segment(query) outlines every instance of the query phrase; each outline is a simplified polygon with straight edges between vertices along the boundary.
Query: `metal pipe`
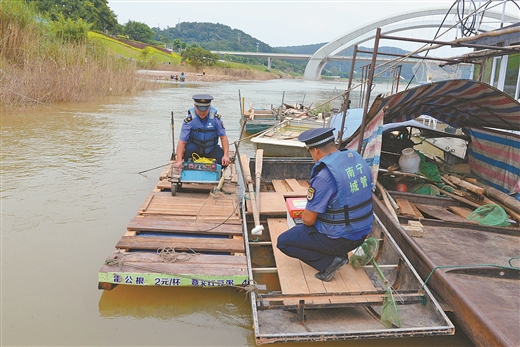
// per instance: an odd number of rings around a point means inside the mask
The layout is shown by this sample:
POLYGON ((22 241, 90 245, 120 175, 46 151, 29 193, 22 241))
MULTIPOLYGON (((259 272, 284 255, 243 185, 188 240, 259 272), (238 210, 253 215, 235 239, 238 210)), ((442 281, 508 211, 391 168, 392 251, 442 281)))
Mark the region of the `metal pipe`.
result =
POLYGON ((376 35, 374 45, 374 52, 372 56, 372 59, 370 67, 368 81, 367 86, 367 90, 364 107, 363 117, 360 128, 358 148, 357 151, 361 154, 362 145, 367 118, 368 109, 369 107, 371 90, 376 62, 376 59, 378 51, 379 42, 381 34, 381 28, 377 28, 376 35))

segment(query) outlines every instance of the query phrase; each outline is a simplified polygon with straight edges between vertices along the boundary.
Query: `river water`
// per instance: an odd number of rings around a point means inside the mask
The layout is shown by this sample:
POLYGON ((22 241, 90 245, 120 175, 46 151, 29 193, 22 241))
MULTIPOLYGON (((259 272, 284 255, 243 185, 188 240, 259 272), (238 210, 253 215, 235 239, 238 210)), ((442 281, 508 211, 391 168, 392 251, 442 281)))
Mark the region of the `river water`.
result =
MULTIPOLYGON (((186 111, 192 104, 191 95, 198 93, 211 93, 215 98, 214 104, 222 115, 231 141, 237 140, 239 132, 239 93, 258 108, 266 104, 280 105, 284 91, 284 103, 318 104, 346 89, 346 83, 328 81, 275 80, 262 82, 233 82, 190 84, 169 83, 164 89, 142 93, 136 96, 104 99, 93 103, 49 105, 1 115, 1 346, 255 346, 250 305, 245 296, 230 289, 212 289, 120 286, 111 291, 98 291, 97 272, 126 229, 128 223, 157 182, 161 169, 137 173, 167 163, 172 150, 171 111, 175 116, 175 140, 178 135, 186 111)), ((350 341, 303 344, 309 346, 464 346, 468 343, 459 335, 451 337, 350 341)), ((240 150, 253 155, 252 145, 246 142, 240 150)), ((378 85, 374 93, 383 92, 391 86, 378 85)))

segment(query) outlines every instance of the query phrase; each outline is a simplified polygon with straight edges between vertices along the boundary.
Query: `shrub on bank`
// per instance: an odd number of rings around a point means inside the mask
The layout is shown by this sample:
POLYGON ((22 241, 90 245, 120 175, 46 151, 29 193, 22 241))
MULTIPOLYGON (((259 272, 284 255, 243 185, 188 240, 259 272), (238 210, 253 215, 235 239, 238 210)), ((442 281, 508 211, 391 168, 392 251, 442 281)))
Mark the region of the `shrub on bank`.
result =
POLYGON ((15 1, 2 2, 2 10, 0 14, 0 107, 2 108, 61 102, 81 102, 107 95, 121 95, 152 88, 158 88, 157 84, 136 78, 137 62, 115 56, 96 40, 85 39, 85 23, 71 21, 52 23, 38 15, 30 3, 15 1))

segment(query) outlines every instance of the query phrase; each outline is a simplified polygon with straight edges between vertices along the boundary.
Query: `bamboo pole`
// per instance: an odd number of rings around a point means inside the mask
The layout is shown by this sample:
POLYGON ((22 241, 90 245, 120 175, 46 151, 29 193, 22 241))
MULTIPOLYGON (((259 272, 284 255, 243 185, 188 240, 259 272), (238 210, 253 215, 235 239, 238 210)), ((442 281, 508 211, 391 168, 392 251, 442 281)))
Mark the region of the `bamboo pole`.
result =
POLYGON ((476 181, 475 185, 484 189, 484 194, 490 198, 497 200, 515 212, 520 214, 520 202, 514 198, 498 190, 483 183, 477 182, 476 181))

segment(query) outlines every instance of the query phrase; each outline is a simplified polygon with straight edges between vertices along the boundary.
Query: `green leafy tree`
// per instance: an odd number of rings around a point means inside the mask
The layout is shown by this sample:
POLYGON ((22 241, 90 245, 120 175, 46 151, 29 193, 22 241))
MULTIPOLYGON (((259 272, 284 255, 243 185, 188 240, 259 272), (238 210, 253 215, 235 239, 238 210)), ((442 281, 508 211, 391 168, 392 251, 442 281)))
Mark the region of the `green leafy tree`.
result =
POLYGON ((215 65, 219 57, 217 54, 214 54, 207 50, 197 45, 193 45, 186 48, 183 52, 181 56, 182 57, 181 61, 193 66, 197 67, 204 66, 210 66, 215 65))
POLYGON ((180 52, 181 44, 182 43, 180 39, 177 38, 172 41, 172 43, 173 47, 179 50, 180 52))
POLYGON ((65 42, 69 42, 82 43, 86 42, 88 37, 88 33, 90 30, 91 24, 88 23, 81 19, 74 20, 70 18, 65 18, 62 14, 58 15, 56 20, 50 22, 50 28, 56 37, 60 39, 65 42))
POLYGON ((153 30, 149 26, 144 23, 133 21, 128 21, 125 25, 125 34, 131 39, 137 41, 148 43, 154 38, 155 34, 153 30))
POLYGON ((92 25, 92 29, 102 31, 115 31, 117 28, 117 20, 116 16, 108 6, 108 0, 26 0, 26 2, 31 2, 36 6, 37 10, 43 13, 49 17, 51 21, 60 21, 60 14, 66 19, 71 19, 74 21, 82 20, 92 25))

